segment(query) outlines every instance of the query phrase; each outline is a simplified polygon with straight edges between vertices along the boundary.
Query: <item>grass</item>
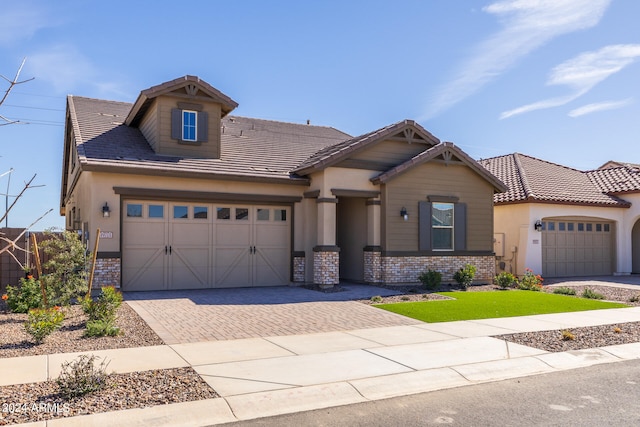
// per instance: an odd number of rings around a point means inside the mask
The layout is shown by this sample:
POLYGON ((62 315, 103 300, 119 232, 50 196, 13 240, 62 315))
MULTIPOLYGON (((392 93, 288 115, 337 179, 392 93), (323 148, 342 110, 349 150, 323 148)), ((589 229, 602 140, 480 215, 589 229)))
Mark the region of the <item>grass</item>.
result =
POLYGON ((623 303, 606 302, 541 292, 521 291, 516 290, 507 292, 443 292, 439 294, 455 298, 455 300, 440 300, 417 302, 374 305, 382 309, 429 323, 466 320, 507 317, 590 310, 628 307, 623 303))

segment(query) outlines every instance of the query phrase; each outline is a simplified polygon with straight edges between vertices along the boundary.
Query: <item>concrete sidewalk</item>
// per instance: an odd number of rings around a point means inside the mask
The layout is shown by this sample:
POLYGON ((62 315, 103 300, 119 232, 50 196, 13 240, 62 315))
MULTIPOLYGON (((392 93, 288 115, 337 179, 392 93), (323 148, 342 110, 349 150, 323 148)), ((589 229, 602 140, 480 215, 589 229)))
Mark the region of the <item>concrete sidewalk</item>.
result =
MULTIPOLYGON (((111 359, 110 368, 118 372, 191 366, 220 394, 221 398, 59 419, 31 424, 37 426, 138 425, 171 426, 182 425, 189 426, 210 425, 362 402, 581 367, 597 364, 640 358, 640 343, 636 343, 560 353, 552 353, 496 339, 492 335, 640 321, 640 307, 431 324, 407 325, 307 334, 166 345, 140 348, 96 351, 90 353, 111 359)), ((74 359, 76 353, 0 359, 1 385, 27 383, 56 377, 61 361, 74 359)))

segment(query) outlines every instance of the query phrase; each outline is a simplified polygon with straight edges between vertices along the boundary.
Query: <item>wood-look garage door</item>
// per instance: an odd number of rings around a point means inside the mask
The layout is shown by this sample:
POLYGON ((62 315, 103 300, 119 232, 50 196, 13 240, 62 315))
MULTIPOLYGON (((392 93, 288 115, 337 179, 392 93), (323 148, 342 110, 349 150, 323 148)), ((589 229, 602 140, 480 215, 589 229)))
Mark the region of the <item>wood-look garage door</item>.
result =
POLYGON ((613 224, 608 222, 572 220, 560 220, 543 220, 542 241, 542 258, 543 276, 550 277, 558 277, 608 275, 613 274, 613 261, 614 239, 613 224))
POLYGON ((135 201, 125 201, 123 222, 123 289, 128 291, 141 290, 186 289, 221 287, 275 286, 289 283, 290 271, 290 211, 288 207, 135 201))

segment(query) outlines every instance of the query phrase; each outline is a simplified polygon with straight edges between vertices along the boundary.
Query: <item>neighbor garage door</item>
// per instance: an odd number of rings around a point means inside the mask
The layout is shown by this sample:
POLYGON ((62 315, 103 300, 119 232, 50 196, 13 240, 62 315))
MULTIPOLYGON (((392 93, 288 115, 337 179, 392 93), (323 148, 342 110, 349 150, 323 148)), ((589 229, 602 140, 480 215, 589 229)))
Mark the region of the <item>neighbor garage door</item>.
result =
POLYGON ((123 231, 123 289, 127 291, 224 287, 274 286, 290 283, 290 208, 285 206, 268 206, 148 201, 131 200, 124 203, 123 231))
POLYGON ((613 274, 613 261, 614 239, 613 224, 608 222, 571 220, 560 220, 543 220, 542 241, 542 276, 555 277, 609 275, 613 274))

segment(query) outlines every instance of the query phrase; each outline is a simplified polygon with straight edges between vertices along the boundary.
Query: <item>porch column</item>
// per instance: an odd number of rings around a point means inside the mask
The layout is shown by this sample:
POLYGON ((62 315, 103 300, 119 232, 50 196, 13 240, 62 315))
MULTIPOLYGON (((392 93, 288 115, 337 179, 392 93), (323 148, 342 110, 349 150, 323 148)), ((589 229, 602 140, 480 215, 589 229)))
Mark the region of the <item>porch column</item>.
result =
POLYGON ((317 246, 313 247, 314 257, 314 283, 323 287, 331 287, 339 283, 339 249, 336 245, 336 210, 337 198, 317 198, 317 205, 318 218, 317 227, 317 246))
POLYGON ((382 269, 381 244, 381 201, 378 199, 369 199, 366 201, 367 209, 367 245, 364 250, 364 281, 368 283, 382 283, 382 269))

